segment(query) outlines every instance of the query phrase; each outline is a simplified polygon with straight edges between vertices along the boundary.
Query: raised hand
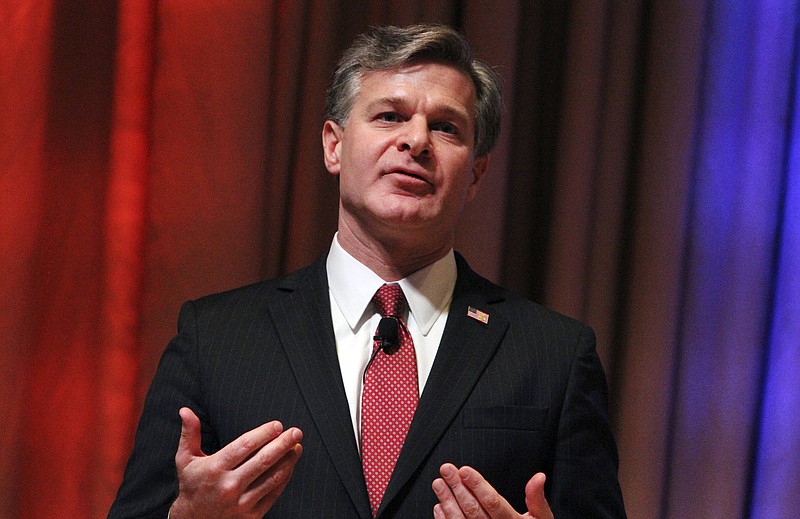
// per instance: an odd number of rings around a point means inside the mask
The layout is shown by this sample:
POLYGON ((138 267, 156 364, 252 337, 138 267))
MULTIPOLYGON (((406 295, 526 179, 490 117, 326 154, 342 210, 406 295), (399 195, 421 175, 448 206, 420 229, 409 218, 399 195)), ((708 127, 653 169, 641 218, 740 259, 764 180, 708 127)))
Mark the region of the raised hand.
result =
POLYGON ((527 511, 521 515, 485 480, 479 472, 468 466, 458 468, 446 462, 440 469, 442 477, 434 480, 432 487, 439 501, 434 510, 434 519, 459 519, 463 518, 498 519, 554 519, 544 494, 545 475, 541 473, 535 474, 526 485, 525 491, 527 511))
POLYGON ((295 427, 284 431, 281 423, 274 420, 245 433, 213 455, 205 455, 201 449, 201 427, 199 418, 189 408, 181 408, 180 413, 182 421, 181 435, 175 459, 179 483, 179 495, 170 510, 170 519, 195 518, 261 518, 272 506, 285 487, 302 452, 302 432, 295 427))

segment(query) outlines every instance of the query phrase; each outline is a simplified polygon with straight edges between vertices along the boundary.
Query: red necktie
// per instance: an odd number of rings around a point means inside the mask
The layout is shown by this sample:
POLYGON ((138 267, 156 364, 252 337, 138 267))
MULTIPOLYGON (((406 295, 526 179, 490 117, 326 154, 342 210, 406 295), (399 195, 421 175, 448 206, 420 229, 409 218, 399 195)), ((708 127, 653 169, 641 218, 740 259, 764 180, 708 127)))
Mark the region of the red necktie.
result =
MULTIPOLYGON (((382 317, 393 316, 398 318, 398 338, 399 348, 393 355, 387 355, 383 350, 378 351, 365 373, 362 397, 361 434, 362 463, 373 516, 375 516, 381 502, 403 444, 417 405, 419 394, 416 356, 412 339, 402 318, 407 301, 399 284, 384 284, 371 300, 382 317)), ((379 347, 379 341, 374 341, 373 354, 379 347)))

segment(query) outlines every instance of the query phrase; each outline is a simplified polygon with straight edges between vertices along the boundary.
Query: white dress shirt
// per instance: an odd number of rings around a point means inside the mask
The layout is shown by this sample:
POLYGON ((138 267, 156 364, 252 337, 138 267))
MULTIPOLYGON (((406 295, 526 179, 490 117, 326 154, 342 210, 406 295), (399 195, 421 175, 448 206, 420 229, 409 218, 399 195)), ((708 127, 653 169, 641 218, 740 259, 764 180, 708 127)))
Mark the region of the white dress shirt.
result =
MULTIPOLYGON (((361 395, 363 373, 373 350, 373 339, 380 317, 371 303, 372 296, 386 282, 339 246, 338 237, 334 236, 326 263, 332 317, 338 358, 350 410, 355 436, 359 443, 361 395)), ((424 388, 442 337, 451 301, 457 274, 454 254, 452 250, 443 258, 397 282, 401 286, 408 302, 409 314, 406 319, 407 326, 414 342, 417 360, 420 395, 424 388)))

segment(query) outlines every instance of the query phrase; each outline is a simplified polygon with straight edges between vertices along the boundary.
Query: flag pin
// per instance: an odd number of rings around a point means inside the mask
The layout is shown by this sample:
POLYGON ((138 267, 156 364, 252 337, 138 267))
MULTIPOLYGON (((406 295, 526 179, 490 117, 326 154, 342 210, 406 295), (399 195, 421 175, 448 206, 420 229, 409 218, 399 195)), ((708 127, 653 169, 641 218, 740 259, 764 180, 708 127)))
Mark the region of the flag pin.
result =
POLYGON ((488 324, 489 316, 488 314, 469 305, 467 315, 472 318, 485 324, 488 324))

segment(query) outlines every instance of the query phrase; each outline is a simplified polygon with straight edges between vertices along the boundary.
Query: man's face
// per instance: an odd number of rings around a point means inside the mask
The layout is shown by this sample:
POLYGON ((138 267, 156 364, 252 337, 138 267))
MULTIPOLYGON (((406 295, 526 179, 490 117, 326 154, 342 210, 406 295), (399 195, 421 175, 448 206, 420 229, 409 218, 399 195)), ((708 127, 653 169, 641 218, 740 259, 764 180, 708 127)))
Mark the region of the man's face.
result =
POLYGON ((434 62, 423 62, 391 70, 371 72, 364 75, 345 127, 328 120, 323 129, 325 160, 329 173, 340 176, 340 228, 354 225, 378 239, 415 236, 433 241, 436 246, 447 245, 441 240, 449 240, 451 247, 454 230, 465 202, 473 199, 477 184, 486 168, 487 157, 474 158, 475 110, 475 89, 468 75, 454 67, 434 62))

